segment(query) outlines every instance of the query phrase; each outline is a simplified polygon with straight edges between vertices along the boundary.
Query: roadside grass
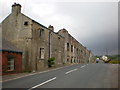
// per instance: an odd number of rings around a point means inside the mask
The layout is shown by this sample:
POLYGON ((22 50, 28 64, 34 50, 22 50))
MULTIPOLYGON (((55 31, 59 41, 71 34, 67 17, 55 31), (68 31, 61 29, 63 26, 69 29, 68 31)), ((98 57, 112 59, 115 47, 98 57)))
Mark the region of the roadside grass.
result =
POLYGON ((109 63, 116 64, 120 64, 120 60, 113 60, 109 61, 109 63))

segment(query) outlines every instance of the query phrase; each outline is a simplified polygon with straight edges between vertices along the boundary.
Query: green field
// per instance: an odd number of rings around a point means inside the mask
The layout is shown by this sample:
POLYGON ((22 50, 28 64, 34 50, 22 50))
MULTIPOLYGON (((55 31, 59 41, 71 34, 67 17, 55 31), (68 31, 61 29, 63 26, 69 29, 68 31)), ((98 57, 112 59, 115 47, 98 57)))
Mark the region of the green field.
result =
POLYGON ((113 60, 109 61, 109 63, 116 64, 120 64, 120 60, 113 60))
POLYGON ((120 64, 120 55, 115 55, 107 57, 110 59, 109 63, 116 64, 120 64))

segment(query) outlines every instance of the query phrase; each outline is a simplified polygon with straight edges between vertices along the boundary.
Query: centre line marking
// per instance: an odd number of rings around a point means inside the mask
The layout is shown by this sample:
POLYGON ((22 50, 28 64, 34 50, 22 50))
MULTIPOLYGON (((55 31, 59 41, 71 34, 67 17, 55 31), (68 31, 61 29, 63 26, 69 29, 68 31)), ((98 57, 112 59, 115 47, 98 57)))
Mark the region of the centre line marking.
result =
POLYGON ((86 66, 86 65, 82 66, 79 68, 82 68, 86 66))
POLYGON ((31 90, 38 87, 43 85, 56 79, 56 77, 53 78, 48 80, 44 82, 33 87, 27 90, 31 90))
POLYGON ((74 69, 72 70, 71 70, 65 73, 66 74, 70 73, 79 69, 74 69))

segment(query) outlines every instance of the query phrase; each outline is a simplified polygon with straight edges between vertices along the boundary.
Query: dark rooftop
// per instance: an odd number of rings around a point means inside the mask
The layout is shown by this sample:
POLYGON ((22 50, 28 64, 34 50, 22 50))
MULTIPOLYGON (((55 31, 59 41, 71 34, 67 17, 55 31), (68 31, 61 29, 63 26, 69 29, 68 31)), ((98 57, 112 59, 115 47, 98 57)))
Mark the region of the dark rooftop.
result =
POLYGON ((2 49, 0 46, 0 51, 5 51, 18 52, 22 52, 22 50, 18 49, 15 45, 8 41, 3 38, 2 39, 2 49))

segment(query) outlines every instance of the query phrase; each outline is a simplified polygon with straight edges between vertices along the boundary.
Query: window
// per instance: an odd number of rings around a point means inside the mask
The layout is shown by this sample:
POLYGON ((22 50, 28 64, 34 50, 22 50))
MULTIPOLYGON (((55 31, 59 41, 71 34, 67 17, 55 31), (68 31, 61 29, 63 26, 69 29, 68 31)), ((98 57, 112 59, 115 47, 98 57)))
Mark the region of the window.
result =
POLYGON ((69 51, 69 43, 67 43, 67 51, 69 51))
POLYGON ((69 62, 69 55, 67 55, 67 62, 69 62))
POLYGON ((39 35, 41 38, 42 34, 42 31, 40 29, 39 33, 40 31, 39 35))
POLYGON ((43 37, 44 33, 44 29, 41 29, 39 35, 41 37, 43 37))
POLYGON ((40 59, 44 59, 44 48, 40 48, 40 59))
POLYGON ((24 24, 26 26, 28 26, 28 21, 25 21, 24 24))
POLYGON ((83 52, 81 49, 81 54, 83 52))
POLYGON ((78 47, 77 49, 77 55, 78 53, 78 47))
POLYGON ((67 62, 69 62, 69 58, 67 58, 67 62))
POLYGON ((11 57, 8 57, 8 64, 7 62, 8 68, 7 69, 8 71, 12 71, 15 70, 15 58, 11 57))

